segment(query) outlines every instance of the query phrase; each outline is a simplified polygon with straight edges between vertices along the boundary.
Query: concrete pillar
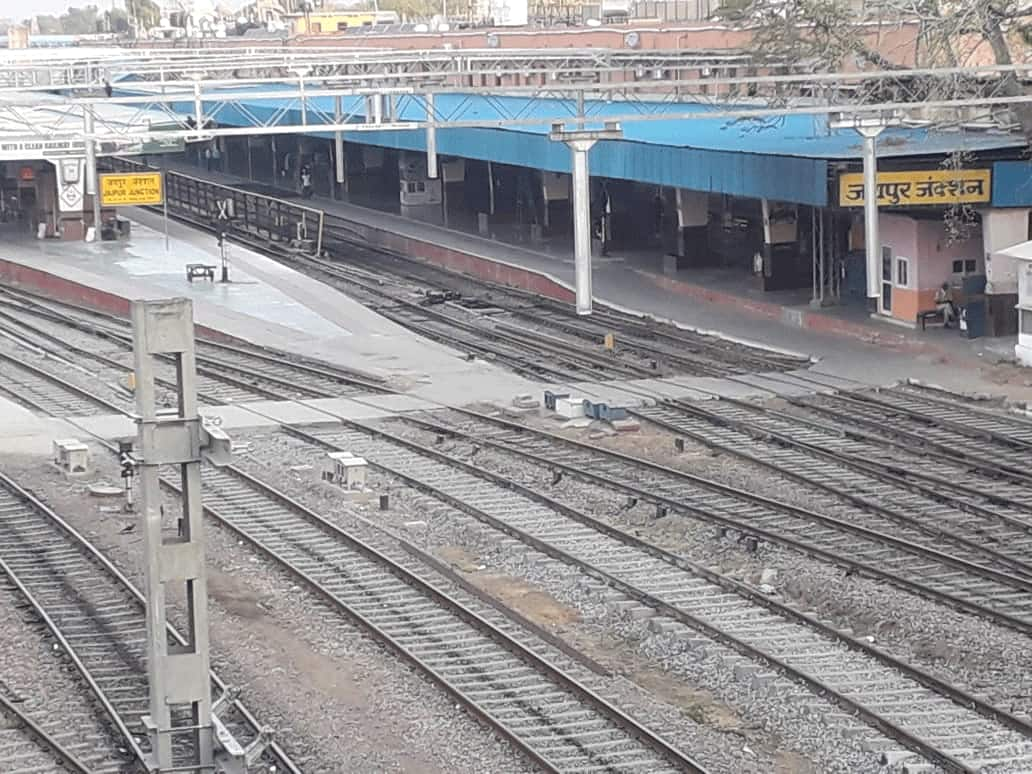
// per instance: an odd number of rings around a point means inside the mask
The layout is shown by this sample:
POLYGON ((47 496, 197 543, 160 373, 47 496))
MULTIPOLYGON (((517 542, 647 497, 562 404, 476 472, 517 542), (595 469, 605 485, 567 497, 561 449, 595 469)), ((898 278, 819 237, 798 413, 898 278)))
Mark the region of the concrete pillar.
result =
MULTIPOLYGON (((346 180, 343 135, 343 131, 334 131, 334 156, 335 174, 334 199, 338 198, 338 194, 339 188, 345 184, 346 180)), ((343 119, 343 113, 342 98, 339 94, 334 97, 334 119, 337 124, 341 123, 343 119)))
POLYGON ((590 219, 590 181, 588 167, 588 154, 595 140, 571 140, 566 143, 571 148, 573 165, 572 185, 573 191, 574 247, 576 298, 576 309, 578 314, 585 315, 590 314, 592 310, 591 224, 590 219))
POLYGON ((214 766, 214 741, 209 663, 209 645, 203 515, 201 500, 201 420, 197 412, 192 305, 188 299, 133 301, 132 312, 137 422, 136 453, 138 467, 147 605, 147 668, 150 691, 149 714, 142 719, 151 743, 150 771, 190 771, 194 768, 174 768, 173 741, 180 755, 188 748, 190 761, 200 771, 212 771, 214 766), (178 537, 163 535, 163 492, 158 478, 161 465, 178 465, 181 472, 182 503, 178 537), (175 416, 157 415, 156 382, 157 358, 170 355, 176 360, 179 402, 175 416), (169 648, 166 600, 175 598, 176 587, 186 596, 185 646, 169 648), (173 732, 171 714, 174 707, 189 708, 194 728, 173 732))
POLYGON ((427 147, 427 176, 431 179, 436 179, 438 176, 438 164, 435 120, 434 99, 434 94, 429 94, 425 96, 426 104, 426 112, 428 124, 426 141, 427 147))
POLYGON ((84 237, 91 235, 94 240, 100 240, 101 216, 101 205, 97 164, 96 145, 95 141, 91 136, 94 130, 94 118, 88 107, 84 107, 83 117, 84 121, 85 149, 85 189, 87 194, 92 196, 92 233, 87 227, 84 219, 84 237))
POLYGON ((863 139, 864 209, 867 294, 869 311, 883 312, 881 288, 881 247, 879 231, 878 199, 877 192, 877 139, 884 127, 857 127, 863 139))
POLYGON ((679 258, 677 262, 678 269, 705 265, 709 263, 709 193, 677 188, 675 195, 675 202, 677 217, 678 239, 676 251, 679 258))
POLYGON ((1018 261, 999 252, 1029 240, 1029 209, 989 209, 981 212, 986 281, 987 323, 987 335, 992 336, 1014 335, 1018 329, 1017 311, 1015 307, 1018 302, 1018 261))

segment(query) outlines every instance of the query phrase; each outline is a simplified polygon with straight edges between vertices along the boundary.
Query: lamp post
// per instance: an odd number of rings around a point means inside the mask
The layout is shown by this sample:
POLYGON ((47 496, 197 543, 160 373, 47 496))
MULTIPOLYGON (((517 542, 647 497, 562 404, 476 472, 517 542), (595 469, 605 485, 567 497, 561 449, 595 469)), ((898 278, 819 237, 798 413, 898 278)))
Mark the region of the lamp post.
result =
POLYGON ((549 136, 550 140, 564 143, 570 148, 572 155, 575 277, 576 310, 579 315, 589 315, 592 311, 592 275, 590 229, 590 182, 588 160, 588 153, 598 140, 619 139, 623 136, 619 123, 606 121, 602 130, 585 130, 582 123, 576 130, 565 130, 563 123, 553 123, 549 136))

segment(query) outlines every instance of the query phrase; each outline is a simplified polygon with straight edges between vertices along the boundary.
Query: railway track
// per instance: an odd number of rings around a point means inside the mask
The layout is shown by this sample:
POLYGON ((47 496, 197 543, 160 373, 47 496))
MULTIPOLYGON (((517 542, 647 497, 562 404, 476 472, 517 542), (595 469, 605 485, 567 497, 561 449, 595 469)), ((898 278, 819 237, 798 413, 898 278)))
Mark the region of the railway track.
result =
MULTIPOLYGON (((322 242, 323 252, 340 262, 308 257, 292 247, 279 222, 264 221, 255 202, 276 200, 280 205, 287 203, 261 192, 213 183, 208 187, 222 197, 232 193, 245 216, 230 223, 230 237, 253 249, 345 288, 382 315, 426 337, 480 357, 502 363, 518 373, 537 378, 565 381, 652 378, 682 373, 711 376, 807 367, 806 359, 634 317, 613 309, 597 308, 597 321, 586 325, 566 305, 533 299, 533 295, 519 290, 433 269, 392 251, 371 246, 340 216, 323 212, 325 227, 322 242), (446 292, 458 285, 475 285, 481 294, 489 295, 512 320, 484 319, 453 309, 454 314, 429 309, 408 297, 413 288, 391 292, 385 285, 402 279, 424 287, 429 283, 446 292), (617 354, 600 351, 605 334, 615 332, 620 342, 617 354), (358 264, 375 267, 375 275, 354 268, 358 264)), ((192 198, 182 203, 172 197, 168 207, 174 217, 198 229, 211 231, 211 223, 192 198)), ((142 165, 121 158, 116 163, 128 169, 142 165)), ((194 193, 205 184, 195 178, 189 178, 194 193)), ((204 194, 199 196, 214 202, 214 197, 204 194)))
POLYGON ((980 433, 971 426, 936 417, 932 411, 918 412, 893 405, 893 399, 862 397, 859 393, 788 398, 790 404, 833 420, 845 428, 862 428, 872 435, 891 442, 896 446, 962 463, 990 476, 1004 479, 1025 487, 1032 485, 1032 447, 1026 447, 1019 437, 1011 439, 999 433, 980 433))
POLYGON ((966 493, 951 493, 951 483, 939 479, 920 481, 920 474, 908 476, 895 472, 911 463, 884 466, 877 463, 878 446, 838 435, 833 427, 822 429, 743 401, 717 400, 701 402, 674 401, 634 410, 635 415, 680 436, 763 467, 856 506, 831 511, 873 530, 889 531, 908 540, 954 556, 1032 580, 1032 519, 1025 509, 1004 505, 999 501, 966 493))
MULTIPOLYGON (((109 721, 130 758, 143 765, 150 746, 141 717, 148 712, 148 690, 144 658, 146 631, 144 598, 120 572, 64 520, 7 476, 0 472, 0 570, 24 598, 70 660, 80 678, 109 721)), ((240 743, 246 746, 266 734, 240 702, 226 696, 220 719, 240 743)), ((301 774, 282 750, 273 743, 264 762, 294 774, 301 774)), ((213 696, 222 698, 227 687, 212 673, 213 696)), ((179 646, 186 642, 170 629, 170 643, 179 646)))
MULTIPOLYGON (((205 468, 203 480, 206 512, 304 581, 309 587, 420 670, 548 772, 706 771, 703 767, 502 630, 381 551, 353 537, 241 471, 205 468)), ((62 609, 51 630, 74 629, 74 640, 87 640, 80 669, 99 698, 115 697, 103 704, 138 759, 146 753, 139 717, 147 711, 146 679, 142 671, 143 618, 125 610, 133 595, 126 587, 87 578, 79 552, 63 546, 64 534, 37 522, 35 510, 19 500, 13 482, 0 477, 0 518, 0 568, 12 573, 42 562, 49 572, 34 574, 39 583, 23 592, 35 591, 41 616, 48 606, 62 609), (52 575, 87 583, 87 589, 73 589, 52 575)), ((173 478, 162 478, 163 485, 176 490, 173 478)))
POLYGON ((517 455, 562 474, 625 493, 663 509, 788 548, 875 579, 886 581, 904 590, 1024 632, 1032 632, 1032 595, 1027 577, 1002 570, 995 570, 894 535, 862 526, 851 519, 838 518, 792 506, 667 467, 472 412, 461 412, 462 421, 444 424, 423 422, 428 428, 517 455))
MULTIPOLYGON (((975 772, 988 765, 1032 766, 1032 725, 787 606, 779 605, 758 592, 695 565, 548 498, 516 482, 438 450, 364 424, 352 423, 350 429, 287 427, 289 433, 324 448, 359 453, 373 465, 506 534, 596 578, 610 588, 655 611, 661 624, 715 640, 761 668, 780 674, 825 697, 907 749, 884 751, 887 765, 904 761, 920 770, 914 753, 951 771, 975 772)), ((493 443, 500 434, 480 426, 471 444, 493 443)), ((420 422, 425 429, 445 430, 437 424, 420 422)))
MULTIPOLYGON (((4 762, 4 774, 43 774, 61 772, 68 774, 101 774, 88 769, 57 737, 57 733, 45 729, 20 710, 12 701, 0 694, 0 761, 4 762)), ((116 769, 108 769, 112 774, 116 769)))
POLYGON ((297 502, 237 468, 205 468, 203 476, 206 512, 298 577, 333 606, 411 664, 547 771, 559 772, 704 771, 701 765, 573 679, 560 667, 546 660, 488 621, 471 603, 463 603, 403 565, 396 549, 377 547, 354 537, 297 502))
MULTIPOLYGON (((807 358, 761 349, 718 337, 635 316, 600 305, 595 308, 590 318, 579 318, 571 314, 569 306, 518 288, 495 285, 464 275, 459 277, 445 270, 383 251, 367 256, 362 250, 348 253, 348 264, 411 283, 417 287, 431 286, 439 292, 447 292, 460 283, 474 287, 474 302, 482 299, 526 325, 554 330, 595 346, 609 333, 616 333, 619 348, 627 348, 660 364, 661 376, 673 371, 702 376, 719 376, 756 371, 788 370, 805 367, 810 363, 807 358)), ((335 234, 333 239, 350 248, 359 247, 357 240, 348 240, 344 234, 335 234)), ((331 227, 335 219, 328 215, 331 227)))
POLYGON ((407 291, 391 291, 376 277, 333 261, 308 257, 291 256, 288 262, 308 269, 389 319, 429 339, 507 366, 517 373, 534 378, 547 378, 568 381, 599 379, 649 378, 660 375, 656 369, 592 351, 600 345, 598 340, 591 347, 575 346, 565 340, 513 328, 501 322, 471 319, 468 312, 446 312, 406 297, 407 291))
MULTIPOLYGON (((390 389, 381 381, 334 366, 283 353, 221 342, 197 339, 195 345, 200 398, 212 404, 253 400, 337 397, 368 393, 390 393, 390 389)), ((132 341, 128 321, 61 302, 38 298, 24 292, 3 288, 1 292, 4 298, 0 305, 9 322, 39 331, 51 337, 60 336, 61 329, 69 327, 112 343, 125 353, 125 360, 109 359, 131 369, 132 341)), ((163 374, 168 383, 173 380, 170 363, 163 374)))
POLYGON ((0 393, 6 394, 14 401, 45 414, 57 417, 86 416, 100 414, 127 413, 129 401, 119 402, 101 397, 31 363, 24 359, 20 360, 0 350, 0 393))

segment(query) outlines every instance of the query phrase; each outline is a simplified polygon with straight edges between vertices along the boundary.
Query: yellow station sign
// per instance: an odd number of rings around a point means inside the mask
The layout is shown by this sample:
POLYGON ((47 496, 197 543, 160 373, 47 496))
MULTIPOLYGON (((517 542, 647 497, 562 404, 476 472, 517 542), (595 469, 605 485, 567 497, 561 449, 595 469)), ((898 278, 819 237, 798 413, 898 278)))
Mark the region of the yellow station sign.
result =
POLYGON ((158 205, 163 203, 164 197, 162 172, 147 172, 145 173, 111 174, 100 175, 99 183, 102 206, 158 205))
MULTIPOLYGON (((878 204, 882 207, 987 203, 991 200, 991 173, 989 169, 970 169, 966 170, 922 170, 899 172, 880 172, 877 177, 878 204)), ((859 207, 864 205, 864 186, 862 173, 847 173, 839 175, 839 195, 840 207, 859 207)))

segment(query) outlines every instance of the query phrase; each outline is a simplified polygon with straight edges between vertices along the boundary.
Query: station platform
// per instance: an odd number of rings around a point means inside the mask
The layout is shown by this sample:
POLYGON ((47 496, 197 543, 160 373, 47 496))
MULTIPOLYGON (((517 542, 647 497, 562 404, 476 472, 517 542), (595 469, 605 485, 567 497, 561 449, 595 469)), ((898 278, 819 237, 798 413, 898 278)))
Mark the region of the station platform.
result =
POLYGON ((463 354, 417 336, 326 285, 238 245, 228 245, 230 284, 201 280, 188 281, 184 270, 187 263, 220 266, 220 253, 215 238, 170 220, 167 250, 160 216, 140 210, 133 210, 131 239, 124 241, 87 243, 37 239, 12 224, 0 228, 0 277, 65 300, 124 315, 128 312, 128 300, 180 296, 193 300, 195 321, 201 328, 244 341, 306 355, 386 379, 389 387, 435 400, 454 395, 459 385, 472 401, 537 390, 538 385, 484 361, 467 361, 463 354))
MULTIPOLYGON (((596 302, 754 344, 811 355, 819 361, 814 370, 869 384, 883 384, 910 377, 960 390, 985 390, 1005 393, 1019 400, 1032 399, 1032 373, 1012 366, 1016 338, 965 339, 954 329, 934 327, 922 332, 872 318, 859 304, 812 309, 809 304, 809 291, 764 292, 750 285, 748 278, 731 279, 727 272, 682 271, 671 277, 663 274, 657 253, 615 253, 594 262, 593 285, 596 302)), ((308 204, 343 218, 371 243, 444 267, 496 282, 517 286, 563 301, 573 301, 574 273, 572 245, 552 244, 544 251, 400 216, 395 212, 315 196, 308 204)), ((166 159, 166 167, 229 185, 254 182, 166 159)), ((296 196, 296 192, 284 189, 284 196, 296 196)))

